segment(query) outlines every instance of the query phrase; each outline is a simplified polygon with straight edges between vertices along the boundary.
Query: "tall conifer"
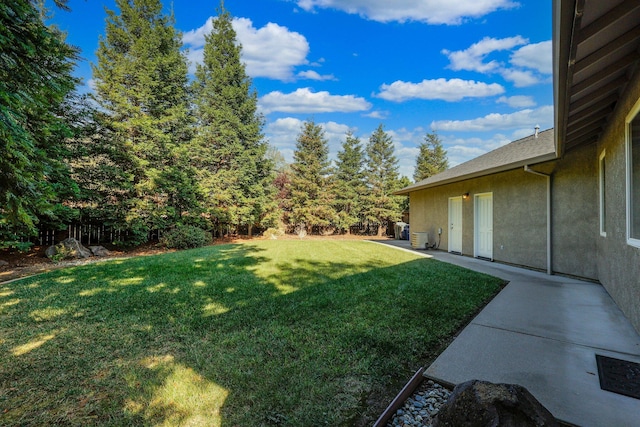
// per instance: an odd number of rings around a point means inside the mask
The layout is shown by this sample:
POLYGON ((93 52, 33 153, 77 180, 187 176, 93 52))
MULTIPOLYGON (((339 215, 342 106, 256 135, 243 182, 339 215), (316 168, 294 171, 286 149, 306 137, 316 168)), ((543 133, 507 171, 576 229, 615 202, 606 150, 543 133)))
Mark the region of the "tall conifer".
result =
POLYGON ((341 151, 337 152, 336 168, 335 170, 334 205, 336 212, 336 224, 341 230, 345 230, 348 235, 350 232, 350 227, 358 223, 362 220, 363 206, 363 198, 366 192, 364 169, 364 153, 362 145, 359 138, 354 136, 352 132, 348 132, 345 140, 342 145, 341 151))
MULTIPOLYGON (((54 28, 46 26, 42 20, 44 11, 38 9, 36 2, 28 0, 7 0, 0 3, 0 246, 20 246, 19 240, 36 233, 36 224, 42 220, 57 222, 66 209, 61 203, 61 196, 69 196, 73 189, 64 160, 64 140, 70 135, 65 104, 75 87, 76 81, 71 74, 78 50, 65 43, 62 34, 54 28)), ((64 8, 66 2, 59 0, 55 3, 64 8)))
POLYGON ((419 154, 416 160, 416 166, 414 174, 414 181, 417 182, 425 179, 438 173, 442 172, 448 168, 447 154, 437 133, 432 132, 426 134, 423 141, 419 147, 419 154))
POLYGON ((184 146, 190 139, 187 67, 186 59, 180 50, 182 46, 181 35, 175 30, 173 17, 163 14, 161 0, 115 0, 120 14, 107 9, 106 33, 99 41, 97 61, 93 66, 93 74, 96 84, 96 99, 105 114, 105 126, 112 131, 112 143, 122 155, 119 164, 129 178, 128 187, 121 189, 128 194, 123 198, 126 226, 134 232, 135 240, 143 241, 150 230, 167 228, 184 219, 183 214, 192 213, 196 206, 196 196, 185 159, 181 157, 184 146))
POLYGON ((334 224, 335 216, 332 200, 330 169, 330 163, 328 159, 328 142, 321 126, 312 121, 306 121, 303 125, 297 141, 293 164, 291 165, 292 175, 290 187, 291 207, 291 221, 298 227, 306 227, 307 231, 312 231, 313 227, 324 229, 334 224))
POLYGON ((267 145, 262 136, 263 117, 257 113, 257 95, 241 61, 241 46, 236 39, 236 33, 232 26, 232 17, 221 2, 218 15, 214 20, 212 33, 206 35, 203 64, 198 64, 193 86, 195 97, 196 114, 198 129, 193 145, 192 160, 198 171, 198 177, 208 210, 219 225, 225 224, 247 226, 250 234, 253 226, 259 223, 267 211, 268 205, 274 201, 272 162, 265 157, 267 145))
POLYGON ((382 123, 370 137, 366 148, 367 158, 367 164, 366 173, 369 190, 367 197, 366 215, 369 220, 376 224, 378 228, 377 235, 382 236, 384 232, 384 225, 389 221, 396 221, 401 217, 400 198, 391 194, 399 188, 398 169, 398 161, 394 154, 393 140, 384 130, 382 123))

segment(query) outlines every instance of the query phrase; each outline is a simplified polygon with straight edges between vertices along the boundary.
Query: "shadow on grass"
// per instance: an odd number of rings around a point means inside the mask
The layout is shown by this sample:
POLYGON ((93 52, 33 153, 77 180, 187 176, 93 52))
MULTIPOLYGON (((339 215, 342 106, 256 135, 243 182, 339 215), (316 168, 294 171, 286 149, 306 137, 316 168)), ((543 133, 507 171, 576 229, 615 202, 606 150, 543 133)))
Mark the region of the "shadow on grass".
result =
POLYGON ((402 381, 424 362, 424 357, 500 287, 499 280, 382 247, 372 256, 369 243, 340 244, 350 250, 348 260, 335 262, 335 245, 314 241, 311 256, 299 254, 300 242, 265 242, 257 244, 228 245, 63 270, 0 287, 0 420, 2 424, 28 425, 60 424, 65 425, 367 425, 380 413, 380 408, 366 409, 370 396, 380 396, 379 401, 387 403, 402 381), (382 261, 380 255, 395 259, 382 261))

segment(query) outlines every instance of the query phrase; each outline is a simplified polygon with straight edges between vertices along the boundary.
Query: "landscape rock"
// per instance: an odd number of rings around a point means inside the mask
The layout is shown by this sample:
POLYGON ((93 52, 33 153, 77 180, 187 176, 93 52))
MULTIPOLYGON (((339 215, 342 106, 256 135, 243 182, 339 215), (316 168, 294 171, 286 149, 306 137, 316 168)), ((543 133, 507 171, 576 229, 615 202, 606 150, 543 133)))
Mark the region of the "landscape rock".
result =
POLYGON ((483 427, 487 426, 514 427, 527 427, 558 426, 557 422, 551 413, 523 386, 512 384, 494 384, 489 382, 474 380, 457 385, 444 406, 440 410, 433 423, 433 427, 483 427))
POLYGON ((98 257, 102 257, 109 256, 111 252, 102 246, 89 246, 89 249, 93 255, 94 256, 98 257))
POLYGON ((67 238, 61 242, 48 248, 45 252, 46 256, 51 259, 57 258, 58 260, 63 259, 73 259, 88 258, 92 256, 92 252, 74 238, 67 238))
POLYGON ((0 260, 0 268, 4 267, 9 265, 9 263, 3 260, 0 260))

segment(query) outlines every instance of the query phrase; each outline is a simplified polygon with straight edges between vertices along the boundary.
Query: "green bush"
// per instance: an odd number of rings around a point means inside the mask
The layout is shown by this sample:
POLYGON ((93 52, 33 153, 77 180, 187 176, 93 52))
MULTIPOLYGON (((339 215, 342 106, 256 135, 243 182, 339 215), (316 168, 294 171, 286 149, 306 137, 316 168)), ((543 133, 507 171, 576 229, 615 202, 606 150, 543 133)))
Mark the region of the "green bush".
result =
POLYGON ((162 242, 167 248, 183 249, 201 247, 211 243, 212 239, 212 234, 198 227, 187 225, 179 225, 164 234, 162 238, 162 242))

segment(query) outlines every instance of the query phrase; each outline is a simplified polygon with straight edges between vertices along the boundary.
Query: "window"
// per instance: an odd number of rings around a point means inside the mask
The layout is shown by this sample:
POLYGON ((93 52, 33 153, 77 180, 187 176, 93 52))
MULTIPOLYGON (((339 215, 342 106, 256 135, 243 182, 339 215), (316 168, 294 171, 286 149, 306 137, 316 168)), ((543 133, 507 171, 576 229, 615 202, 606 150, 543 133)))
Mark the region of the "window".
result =
POLYGON ((627 117, 626 139, 627 169, 627 192, 626 196, 627 206, 627 243, 634 246, 640 247, 640 101, 638 101, 627 117))
POLYGON ((604 149, 599 158, 599 215, 600 231, 600 235, 606 237, 606 170, 606 154, 604 149))

